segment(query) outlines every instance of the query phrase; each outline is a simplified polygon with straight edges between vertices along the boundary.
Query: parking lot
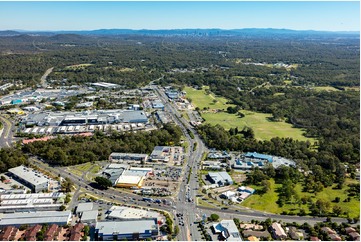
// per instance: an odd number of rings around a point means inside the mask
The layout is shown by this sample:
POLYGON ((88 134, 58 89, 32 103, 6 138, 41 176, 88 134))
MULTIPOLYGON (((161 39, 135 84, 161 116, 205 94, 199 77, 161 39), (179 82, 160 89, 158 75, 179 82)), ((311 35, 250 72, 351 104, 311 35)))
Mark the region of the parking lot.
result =
POLYGON ((171 193, 175 192, 180 182, 182 170, 181 168, 171 167, 166 167, 158 165, 154 165, 154 175, 148 178, 145 183, 145 185, 143 186, 156 191, 157 190, 160 192, 164 192, 168 191, 171 193))

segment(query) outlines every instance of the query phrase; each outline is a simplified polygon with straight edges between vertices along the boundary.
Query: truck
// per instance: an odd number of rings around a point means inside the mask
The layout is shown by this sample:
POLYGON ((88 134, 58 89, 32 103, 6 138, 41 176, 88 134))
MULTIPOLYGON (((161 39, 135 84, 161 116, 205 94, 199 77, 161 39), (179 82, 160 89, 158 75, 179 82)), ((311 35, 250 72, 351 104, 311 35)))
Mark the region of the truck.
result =
POLYGON ((153 202, 153 199, 151 198, 143 197, 143 201, 149 202, 153 202))

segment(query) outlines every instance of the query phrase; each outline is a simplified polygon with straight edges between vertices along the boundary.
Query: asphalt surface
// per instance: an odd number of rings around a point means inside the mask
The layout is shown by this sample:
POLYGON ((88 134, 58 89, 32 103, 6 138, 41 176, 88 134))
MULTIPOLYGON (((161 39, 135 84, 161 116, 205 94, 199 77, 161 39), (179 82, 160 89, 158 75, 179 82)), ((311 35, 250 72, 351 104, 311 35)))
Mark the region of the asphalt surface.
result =
MULTIPOLYGON (((188 158, 185 167, 182 181, 178 192, 171 198, 165 198, 170 201, 173 201, 171 205, 151 203, 142 201, 142 196, 127 192, 114 189, 100 190, 92 186, 92 182, 86 180, 86 175, 88 171, 83 173, 80 177, 65 170, 64 167, 52 167, 35 157, 31 157, 30 161, 42 168, 49 171, 55 175, 59 175, 64 178, 68 177, 71 181, 72 180, 77 188, 74 194, 72 201, 69 205, 69 208, 75 208, 79 195, 84 194, 88 194, 96 197, 102 200, 141 207, 164 210, 172 214, 176 225, 180 225, 180 232, 177 239, 183 241, 197 241, 201 240, 201 235, 197 228, 196 221, 200 221, 203 214, 207 216, 213 213, 217 213, 222 219, 229 219, 238 218, 243 221, 260 220, 264 220, 270 217, 271 219, 280 220, 287 222, 296 222, 300 224, 305 222, 312 224, 326 220, 326 218, 316 217, 307 217, 280 215, 249 209, 234 211, 231 206, 228 210, 221 210, 221 208, 213 208, 198 206, 196 203, 196 196, 199 191, 197 172, 203 154, 207 149, 200 137, 189 123, 183 118, 175 107, 170 103, 162 90, 155 86, 152 86, 165 105, 165 110, 171 114, 176 124, 180 126, 189 145, 186 155, 188 158), (187 129, 193 133, 194 139, 189 136, 187 129), (175 214, 183 214, 179 218, 175 214), (198 143, 195 149, 192 148, 198 143)), ((0 120, 4 123, 4 128, 0 136, 0 146, 2 147, 11 145, 12 137, 11 131, 13 127, 10 121, 0 115, 0 120)), ((346 219, 338 218, 332 218, 332 221, 340 223, 348 221, 346 219)))
POLYGON ((14 139, 13 138, 13 133, 12 131, 14 127, 14 124, 7 118, 8 116, 4 114, 1 114, 0 117, 0 122, 3 124, 2 128, 3 127, 0 131, 0 148, 9 147, 11 146, 14 139))

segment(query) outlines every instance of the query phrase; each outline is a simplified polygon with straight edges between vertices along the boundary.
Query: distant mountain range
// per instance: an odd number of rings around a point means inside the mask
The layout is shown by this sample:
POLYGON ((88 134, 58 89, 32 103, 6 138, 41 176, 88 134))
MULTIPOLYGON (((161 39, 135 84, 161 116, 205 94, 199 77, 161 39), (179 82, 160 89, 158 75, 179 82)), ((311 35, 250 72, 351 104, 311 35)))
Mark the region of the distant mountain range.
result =
POLYGON ((184 36, 265 36, 298 35, 306 35, 310 36, 315 35, 360 35, 360 31, 337 31, 335 32, 329 31, 298 30, 263 28, 247 28, 243 29, 234 29, 230 30, 218 29, 180 29, 158 30, 152 30, 144 29, 140 30, 124 29, 106 29, 90 30, 68 31, 35 31, 13 30, 0 31, 0 36, 16 36, 20 35, 49 36, 64 34, 70 34, 94 36, 105 36, 128 35, 142 35, 165 36, 175 36, 179 35, 184 36))

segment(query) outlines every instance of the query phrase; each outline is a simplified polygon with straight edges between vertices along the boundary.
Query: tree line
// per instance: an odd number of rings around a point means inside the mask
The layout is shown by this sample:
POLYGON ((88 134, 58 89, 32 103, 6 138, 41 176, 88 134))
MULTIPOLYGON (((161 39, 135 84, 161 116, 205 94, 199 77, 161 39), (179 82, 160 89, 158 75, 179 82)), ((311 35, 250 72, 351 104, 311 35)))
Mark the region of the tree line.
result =
POLYGON ((114 131, 110 135, 106 135, 98 131, 92 137, 58 136, 57 138, 44 142, 34 142, 23 146, 22 151, 28 153, 42 157, 44 159, 50 164, 65 166, 73 165, 100 160, 108 160, 109 156, 112 152, 147 153, 147 154, 151 153, 155 146, 166 145, 179 145, 182 133, 180 128, 174 125, 167 124, 161 129, 148 132, 139 132, 135 133, 129 132, 118 132, 114 131))

